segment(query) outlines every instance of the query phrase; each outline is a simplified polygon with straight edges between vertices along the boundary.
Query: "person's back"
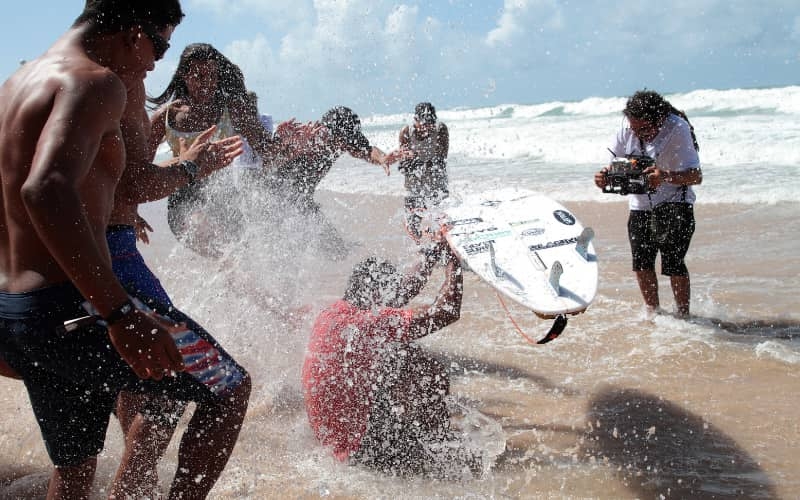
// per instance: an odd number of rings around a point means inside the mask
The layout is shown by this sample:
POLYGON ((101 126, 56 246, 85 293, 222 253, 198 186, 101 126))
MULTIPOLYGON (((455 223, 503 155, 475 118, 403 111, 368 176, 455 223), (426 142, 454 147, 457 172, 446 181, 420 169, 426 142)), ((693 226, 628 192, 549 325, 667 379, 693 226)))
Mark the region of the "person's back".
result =
MULTIPOLYGON (((90 225, 91 235, 75 235, 79 238, 91 238, 103 249, 105 227, 113 199, 113 189, 98 189, 98 186, 114 186, 124 166, 124 149, 121 142, 118 124, 124 104, 126 91, 122 81, 111 71, 91 60, 84 52, 77 49, 82 32, 72 28, 41 58, 27 63, 0 87, 0 177, 2 181, 3 214, 0 241, 5 279, 0 288, 10 292, 21 292, 68 280, 61 264, 56 261, 36 227, 41 224, 54 224, 58 222, 60 200, 56 197, 48 200, 34 199, 34 189, 49 180, 41 176, 41 167, 59 158, 81 160, 82 151, 97 151, 93 166, 73 181, 90 225), (66 121, 79 106, 92 111, 92 132, 73 127, 66 121), (48 203, 52 208, 52 219, 45 221, 30 217, 25 203, 48 203), (74 151, 65 155, 65 148, 74 151)), ((77 167, 67 164, 62 167, 70 170, 77 167)))

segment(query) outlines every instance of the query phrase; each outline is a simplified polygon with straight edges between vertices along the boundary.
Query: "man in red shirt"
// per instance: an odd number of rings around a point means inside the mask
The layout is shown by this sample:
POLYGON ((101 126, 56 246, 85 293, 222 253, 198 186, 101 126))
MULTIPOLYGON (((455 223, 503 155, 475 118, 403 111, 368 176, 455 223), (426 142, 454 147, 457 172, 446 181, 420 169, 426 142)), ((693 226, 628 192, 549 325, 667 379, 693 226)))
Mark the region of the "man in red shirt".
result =
POLYGON ((438 459, 429 445, 453 440, 445 398, 449 391, 449 381, 445 367, 412 342, 459 320, 462 300, 462 271, 458 260, 444 243, 439 243, 409 275, 404 276, 391 264, 372 257, 356 265, 350 277, 344 297, 321 312, 314 326, 302 373, 307 414, 315 434, 323 445, 330 446, 337 458, 388 472, 404 474, 434 471, 438 459), (433 304, 402 309, 423 288, 436 263, 442 259, 442 251, 446 256, 445 279, 433 304))

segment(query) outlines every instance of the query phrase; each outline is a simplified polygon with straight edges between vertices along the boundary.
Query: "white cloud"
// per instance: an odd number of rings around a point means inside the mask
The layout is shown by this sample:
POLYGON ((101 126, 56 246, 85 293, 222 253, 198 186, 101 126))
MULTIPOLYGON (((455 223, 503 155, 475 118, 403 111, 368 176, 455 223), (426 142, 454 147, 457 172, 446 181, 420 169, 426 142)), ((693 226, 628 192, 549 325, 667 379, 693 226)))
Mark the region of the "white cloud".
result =
POLYGON ((555 0, 506 0, 496 27, 486 35, 486 43, 491 46, 502 44, 508 45, 544 30, 557 31, 564 27, 560 9, 555 0))
POLYGON ((241 65, 250 84, 261 97, 261 106, 284 115, 317 116, 332 104, 345 103, 368 112, 407 110, 415 101, 430 100, 447 105, 487 102, 488 96, 495 100, 532 102, 553 96, 569 99, 612 92, 619 96, 645 85, 665 86, 672 90, 690 87, 699 81, 718 86, 752 74, 736 67, 765 61, 779 53, 781 62, 797 55, 796 40, 800 38, 800 9, 795 0, 766 0, 767 5, 738 0, 669 0, 656 4, 635 0, 564 2, 553 0, 505 0, 498 12, 492 5, 452 0, 446 9, 423 2, 380 0, 188 0, 195 9, 250 22, 248 29, 261 26, 253 20, 263 20, 263 28, 243 40, 227 42, 224 52, 241 65))

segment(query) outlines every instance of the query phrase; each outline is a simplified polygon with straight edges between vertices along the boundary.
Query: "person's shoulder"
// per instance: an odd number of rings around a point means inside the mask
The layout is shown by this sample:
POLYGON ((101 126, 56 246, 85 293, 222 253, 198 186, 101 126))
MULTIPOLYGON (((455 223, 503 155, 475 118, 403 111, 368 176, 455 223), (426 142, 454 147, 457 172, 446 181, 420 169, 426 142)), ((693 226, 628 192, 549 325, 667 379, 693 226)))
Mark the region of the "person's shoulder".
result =
POLYGON ((688 130, 689 126, 688 122, 678 115, 673 113, 668 115, 665 121, 664 125, 671 128, 678 129, 684 129, 688 130))
POLYGON ((62 89, 70 95, 90 98, 99 107, 106 105, 117 107, 119 103, 127 103, 128 95, 128 88, 123 81, 115 72, 108 68, 97 64, 85 64, 79 67, 61 73, 60 79, 62 83, 62 89))

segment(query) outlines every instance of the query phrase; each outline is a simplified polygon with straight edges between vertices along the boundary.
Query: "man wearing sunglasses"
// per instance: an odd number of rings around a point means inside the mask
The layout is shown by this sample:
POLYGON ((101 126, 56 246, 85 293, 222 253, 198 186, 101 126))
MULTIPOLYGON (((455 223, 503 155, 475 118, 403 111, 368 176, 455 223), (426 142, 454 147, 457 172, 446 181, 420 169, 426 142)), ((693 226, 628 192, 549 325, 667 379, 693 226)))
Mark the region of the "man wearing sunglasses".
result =
POLYGON ((120 129, 128 91, 138 85, 168 48, 168 38, 184 16, 178 0, 87 0, 84 10, 72 26, 42 56, 23 65, 0 88, 0 178, 2 182, 0 222, 0 356, 24 382, 49 455, 56 467, 49 485, 48 498, 88 498, 94 476, 98 454, 103 448, 108 420, 118 393, 123 389, 164 394, 172 399, 198 402, 198 407, 182 440, 178 466, 169 497, 204 498, 219 477, 236 442, 246 408, 250 387, 249 375, 242 370, 237 381, 216 393, 190 379, 172 335, 186 329, 137 306, 114 274, 105 235, 118 182, 125 168, 126 151, 120 129))

